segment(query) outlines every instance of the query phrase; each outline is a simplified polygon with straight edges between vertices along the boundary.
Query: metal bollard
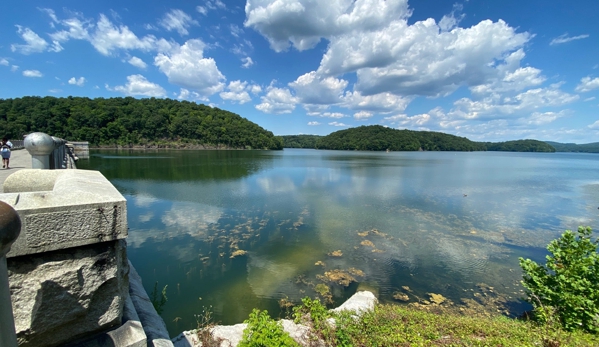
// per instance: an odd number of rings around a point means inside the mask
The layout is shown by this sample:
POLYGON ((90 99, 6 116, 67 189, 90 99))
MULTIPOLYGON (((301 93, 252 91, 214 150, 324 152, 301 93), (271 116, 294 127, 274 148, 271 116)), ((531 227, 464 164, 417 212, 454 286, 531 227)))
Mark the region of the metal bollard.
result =
POLYGON ((32 158, 32 169, 51 169, 50 159, 50 155, 55 148, 55 142, 52 137, 44 133, 39 132, 28 134, 24 141, 24 145, 27 151, 31 154, 32 158))
POLYGON ((21 224, 20 218, 16 211, 9 205, 0 200, 0 347, 17 347, 17 341, 8 280, 8 272, 6 258, 6 254, 10 251, 10 247, 20 234, 21 224))

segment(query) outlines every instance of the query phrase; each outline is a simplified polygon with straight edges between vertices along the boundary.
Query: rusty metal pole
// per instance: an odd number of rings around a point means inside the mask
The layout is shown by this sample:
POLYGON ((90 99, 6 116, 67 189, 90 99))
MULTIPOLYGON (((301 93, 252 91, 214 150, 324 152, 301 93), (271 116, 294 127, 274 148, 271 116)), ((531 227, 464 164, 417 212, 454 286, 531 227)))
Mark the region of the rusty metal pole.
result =
POLYGON ((0 347, 17 347, 17 341, 8 280, 8 272, 6 258, 6 254, 10 251, 10 247, 19 235, 21 227, 21 223, 18 213, 9 205, 0 200, 0 347))

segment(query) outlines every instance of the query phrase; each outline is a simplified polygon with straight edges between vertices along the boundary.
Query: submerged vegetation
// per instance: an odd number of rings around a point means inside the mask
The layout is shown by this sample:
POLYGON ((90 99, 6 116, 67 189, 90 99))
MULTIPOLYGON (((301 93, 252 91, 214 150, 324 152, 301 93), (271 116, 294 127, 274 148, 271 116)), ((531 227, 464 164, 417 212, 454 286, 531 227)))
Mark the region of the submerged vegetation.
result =
POLYGON ((487 142, 475 142, 463 137, 438 132, 426 131, 397 130, 378 125, 364 126, 337 131, 326 136, 308 135, 291 135, 282 137, 286 148, 307 148, 341 150, 382 151, 495 151, 531 152, 555 152, 555 148, 544 142, 533 140, 520 140, 495 143, 487 142))
POLYGON ((213 148, 227 148, 282 149, 282 140, 258 125, 234 113, 205 105, 169 99, 106 98, 70 97, 66 98, 44 97, 25 97, 12 99, 0 99, 0 133, 17 140, 27 133, 38 131, 73 141, 89 141, 92 146, 121 146, 213 148))

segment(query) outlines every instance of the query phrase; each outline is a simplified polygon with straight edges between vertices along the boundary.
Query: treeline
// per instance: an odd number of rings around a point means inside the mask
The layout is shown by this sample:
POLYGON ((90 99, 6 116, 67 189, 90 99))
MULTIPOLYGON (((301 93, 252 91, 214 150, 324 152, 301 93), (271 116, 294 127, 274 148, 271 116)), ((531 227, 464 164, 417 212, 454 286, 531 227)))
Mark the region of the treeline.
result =
POLYGON ((363 126, 337 131, 326 136, 310 135, 296 135, 282 136, 285 148, 309 148, 338 150, 397 151, 507 151, 532 152, 556 152, 553 147, 544 142, 533 140, 521 140, 496 143, 486 142, 475 142, 463 137, 438 132, 401 130, 393 129, 377 125, 363 126))
POLYGON ((547 143, 555 148, 557 152, 570 152, 593 153, 599 153, 599 142, 585 144, 565 143, 560 143, 556 142, 546 141, 547 143))
POLYGON ((103 98, 69 97, 65 98, 45 97, 24 97, 12 99, 0 99, 0 134, 15 139, 21 139, 24 134, 38 131, 72 141, 89 141, 92 146, 130 146, 154 144, 179 144, 206 145, 211 147, 270 149, 282 149, 283 140, 256 124, 231 112, 191 102, 157 98, 137 99, 131 97, 119 98, 103 98))

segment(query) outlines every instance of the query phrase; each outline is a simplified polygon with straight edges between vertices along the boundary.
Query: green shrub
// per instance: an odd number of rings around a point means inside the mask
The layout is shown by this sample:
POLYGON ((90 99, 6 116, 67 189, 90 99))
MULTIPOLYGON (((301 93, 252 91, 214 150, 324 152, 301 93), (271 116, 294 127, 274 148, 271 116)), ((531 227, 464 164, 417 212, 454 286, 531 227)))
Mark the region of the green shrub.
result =
POLYGON ((527 300, 533 305, 536 319, 546 323, 551 322, 554 318, 567 330, 581 329, 593 333, 599 332, 599 255, 597 251, 599 240, 591 240, 592 231, 590 227, 579 227, 577 233, 567 229, 559 239, 551 241, 547 248, 551 255, 546 256, 546 265, 540 265, 529 259, 520 258, 520 265, 524 272, 523 284, 527 291, 528 296, 527 300))
POLYGON ((281 323, 273 320, 268 314, 266 310, 261 311, 254 308, 248 319, 243 322, 249 325, 247 327, 243 332, 243 337, 238 346, 241 347, 268 347, 273 346, 288 347, 299 347, 299 345, 292 339, 288 333, 284 331, 281 323))

